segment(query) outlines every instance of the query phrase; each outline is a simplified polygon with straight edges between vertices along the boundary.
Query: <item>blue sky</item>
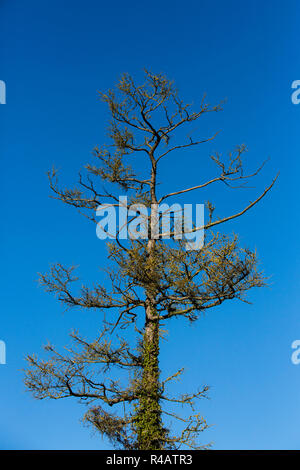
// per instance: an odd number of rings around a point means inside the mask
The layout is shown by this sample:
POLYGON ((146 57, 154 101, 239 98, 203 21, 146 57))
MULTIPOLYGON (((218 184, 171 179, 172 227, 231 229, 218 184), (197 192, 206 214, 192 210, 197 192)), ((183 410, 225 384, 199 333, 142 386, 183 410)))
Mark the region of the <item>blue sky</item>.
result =
MULTIPOLYGON (((177 390, 192 390, 204 382, 211 385, 210 401, 201 402, 201 411, 213 427, 203 435, 203 442, 214 441, 214 449, 300 449, 300 367, 291 363, 291 342, 300 338, 298 262, 298 236, 299 138, 300 106, 291 103, 291 83, 300 78, 300 60, 297 48, 299 4, 296 0, 204 1, 102 2, 96 1, 0 0, 0 77, 7 85, 7 105, 0 105, 1 135, 1 243, 2 251, 0 340, 6 341, 7 365, 0 365, 0 449, 109 449, 110 445, 78 422, 86 409, 74 401, 36 401, 24 390, 21 371, 26 353, 38 352, 48 339, 58 346, 68 343, 68 332, 74 327, 89 335, 100 327, 102 317, 96 313, 73 311, 63 313, 61 305, 37 286, 37 273, 47 271, 50 263, 79 264, 82 279, 101 280, 99 268, 106 265, 106 251, 103 243, 95 237, 95 228, 70 208, 50 199, 46 173, 53 164, 60 168, 63 183, 73 182, 81 166, 90 160, 92 147, 106 142, 107 111, 96 92, 111 87, 124 71, 140 78, 145 67, 174 79, 183 97, 198 104, 205 91, 211 104, 227 98, 223 112, 208 117, 199 128, 200 136, 221 129, 217 140, 186 158, 175 157, 171 165, 162 165, 161 181, 166 189, 178 189, 198 182, 207 168, 206 159, 211 151, 227 152, 242 142, 248 146, 247 168, 252 169, 269 156, 269 162, 251 190, 225 192, 215 186, 209 195, 224 216, 251 200, 280 172, 280 179, 269 195, 250 213, 227 226, 225 230, 239 232, 242 244, 256 248, 266 274, 271 276, 270 287, 254 291, 249 295, 253 305, 231 302, 211 311, 191 327, 178 322, 171 323, 169 337, 162 347, 161 369, 167 371, 176 356, 175 368, 186 366, 186 375, 177 390)), ((203 202, 206 193, 195 195, 191 202, 203 202)))

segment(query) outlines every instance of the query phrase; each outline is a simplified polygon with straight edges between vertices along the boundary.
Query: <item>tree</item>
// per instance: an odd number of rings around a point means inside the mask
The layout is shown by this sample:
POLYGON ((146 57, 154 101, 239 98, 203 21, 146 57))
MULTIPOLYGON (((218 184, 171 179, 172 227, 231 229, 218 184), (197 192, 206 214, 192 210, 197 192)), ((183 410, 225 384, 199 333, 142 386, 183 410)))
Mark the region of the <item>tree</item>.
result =
POLYGON ((184 372, 176 369, 173 375, 162 380, 159 367, 159 350, 163 324, 179 315, 194 323, 203 312, 230 299, 246 300, 247 290, 265 285, 265 278, 257 268, 257 253, 239 246, 238 236, 230 236, 212 231, 214 227, 241 216, 259 202, 273 186, 276 179, 252 202, 238 212, 220 219, 214 217, 214 205, 207 201, 208 220, 204 226, 192 226, 191 233, 205 228, 205 242, 202 249, 187 250, 174 221, 165 237, 153 230, 153 220, 161 219, 157 208, 164 200, 219 183, 232 187, 243 185, 260 171, 263 165, 251 174, 244 174, 242 158, 246 150, 244 146, 237 147, 225 161, 217 154, 210 157, 218 168, 215 176, 192 187, 158 196, 158 174, 160 161, 171 156, 173 152, 196 146, 213 139, 216 135, 203 140, 189 138, 183 143, 173 142, 179 129, 198 120, 207 113, 221 111, 221 105, 213 106, 207 104, 204 97, 197 112, 180 99, 173 83, 164 76, 145 71, 145 83, 138 86, 127 73, 122 76, 115 89, 100 95, 108 105, 111 117, 109 131, 112 145, 94 149, 95 164, 87 164, 85 177, 79 174, 79 184, 71 189, 60 189, 55 168, 49 172, 50 186, 55 198, 76 208, 93 222, 97 223, 95 211, 103 202, 117 208, 120 204, 117 193, 109 189, 99 190, 99 181, 105 181, 109 188, 117 186, 128 198, 127 209, 133 204, 142 204, 150 211, 144 220, 148 223, 147 237, 124 240, 120 237, 120 228, 113 239, 107 243, 113 268, 107 270, 112 289, 107 289, 100 283, 92 287, 83 286, 79 292, 74 292, 73 285, 77 278, 74 274, 74 269, 56 263, 48 274, 40 275, 40 281, 46 290, 57 295, 60 301, 67 306, 104 311, 103 328, 93 340, 85 339, 77 332, 70 333, 73 344, 64 354, 49 344, 45 348, 51 357, 45 360, 31 354, 27 358, 29 366, 25 373, 25 385, 37 399, 75 397, 91 406, 82 419, 111 440, 114 446, 126 449, 175 449, 180 447, 201 448, 197 438, 208 426, 205 419, 195 409, 196 401, 207 396, 208 386, 203 386, 195 392, 175 397, 168 392, 168 384, 184 372), (145 159, 145 175, 139 176, 128 160, 135 162, 134 158, 145 159), (182 424, 182 429, 173 435, 169 425, 164 421, 175 418, 182 424), (192 410, 189 417, 177 415, 177 404, 189 405, 192 410), (136 344, 123 337, 131 327, 135 333, 136 344))

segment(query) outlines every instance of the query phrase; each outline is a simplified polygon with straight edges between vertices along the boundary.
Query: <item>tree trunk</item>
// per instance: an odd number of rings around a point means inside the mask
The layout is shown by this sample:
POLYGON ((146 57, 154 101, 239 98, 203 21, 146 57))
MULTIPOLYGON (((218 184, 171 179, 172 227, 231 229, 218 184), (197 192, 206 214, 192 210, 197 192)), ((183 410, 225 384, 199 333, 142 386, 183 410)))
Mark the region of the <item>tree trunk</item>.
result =
MULTIPOLYGON (((141 390, 141 395, 139 401, 138 411, 136 416, 137 420, 136 424, 137 434, 137 446, 139 450, 159 450, 164 448, 165 444, 165 431, 162 424, 161 413, 162 413, 159 396, 160 395, 159 372, 159 322, 156 307, 156 293, 154 285, 155 271, 155 244, 156 240, 151 235, 147 246, 148 258, 148 267, 147 272, 149 279, 149 285, 146 291, 146 309, 145 328, 143 340, 143 366, 141 390)), ((152 169, 151 188, 151 192, 152 212, 156 210, 157 201, 155 192, 156 178, 156 169, 154 165, 152 169)), ((156 213, 151 213, 151 225, 153 220, 156 220, 156 213)))
POLYGON ((137 416, 137 441, 139 450, 158 450, 164 448, 164 437, 165 433, 162 425, 161 414, 161 408, 159 398, 160 387, 159 384, 159 363, 158 359, 159 351, 159 325, 157 320, 150 320, 146 318, 145 331, 143 341, 143 369, 141 394, 137 416))

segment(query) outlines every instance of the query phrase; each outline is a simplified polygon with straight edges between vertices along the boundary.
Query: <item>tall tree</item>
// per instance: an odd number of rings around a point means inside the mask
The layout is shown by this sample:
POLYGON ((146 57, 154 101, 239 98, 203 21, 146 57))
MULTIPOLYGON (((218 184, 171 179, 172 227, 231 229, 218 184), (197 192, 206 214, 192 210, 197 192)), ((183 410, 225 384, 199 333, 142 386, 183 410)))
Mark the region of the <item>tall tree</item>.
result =
MULTIPOLYGON (((240 247, 237 236, 231 237, 214 231, 214 227, 241 216, 259 202, 272 187, 276 179, 252 202, 242 209, 223 218, 214 218, 214 204, 207 202, 208 221, 200 227, 193 225, 189 232, 205 231, 205 242, 201 249, 186 249, 184 237, 180 238, 174 221, 163 237, 153 222, 160 218, 159 205, 167 199, 221 183, 229 187, 243 184, 260 171, 261 167, 251 174, 244 174, 242 156, 246 150, 244 146, 237 147, 225 161, 218 154, 210 156, 218 169, 215 176, 192 187, 176 190, 167 194, 158 194, 158 173, 161 160, 172 156, 172 152, 184 150, 214 139, 215 135, 206 139, 193 140, 190 136, 185 142, 177 143, 176 136, 180 128, 199 120, 204 114, 221 110, 221 105, 211 106, 203 99, 197 112, 180 99, 174 84, 164 76, 145 71, 145 82, 138 86, 128 73, 122 76, 115 89, 100 95, 108 105, 111 117, 109 129, 111 145, 95 149, 95 163, 86 165, 86 176, 79 175, 79 184, 73 189, 61 189, 58 183, 56 169, 49 172, 50 186, 56 198, 76 208, 92 221, 98 223, 95 211, 102 204, 109 204, 113 207, 121 206, 118 193, 110 190, 115 184, 127 196, 126 209, 135 204, 143 204, 149 211, 144 221, 148 227, 147 237, 143 231, 140 237, 123 240, 120 226, 113 240, 108 241, 109 255, 113 267, 107 271, 112 288, 108 289, 101 282, 93 287, 84 286, 74 293, 74 269, 56 263, 48 274, 40 275, 40 281, 47 291, 57 294, 60 301, 67 306, 104 311, 103 328, 92 341, 74 332, 70 333, 73 344, 64 354, 49 344, 45 347, 51 358, 44 360, 29 354, 25 380, 26 387, 39 399, 75 397, 90 406, 83 419, 110 439, 114 446, 126 449, 175 449, 180 447, 201 448, 198 439, 201 432, 207 428, 206 420, 195 410, 195 402, 207 395, 208 387, 204 386, 196 391, 176 397, 167 392, 169 383, 181 374, 182 370, 175 370, 173 375, 161 379, 159 365, 159 353, 162 323, 180 316, 194 323, 204 311, 231 299, 245 300, 248 289, 264 286, 264 277, 257 269, 256 253, 240 247), (144 173, 141 177, 134 168, 135 159, 145 159, 144 173), (191 406, 191 414, 178 415, 176 408, 178 404, 191 406), (165 420, 177 418, 180 430, 174 433, 165 420), (105 180, 109 188, 101 191, 99 182, 105 180), (135 343, 130 339, 129 328, 134 330, 135 343)), ((142 214, 137 210, 131 221, 142 214)))

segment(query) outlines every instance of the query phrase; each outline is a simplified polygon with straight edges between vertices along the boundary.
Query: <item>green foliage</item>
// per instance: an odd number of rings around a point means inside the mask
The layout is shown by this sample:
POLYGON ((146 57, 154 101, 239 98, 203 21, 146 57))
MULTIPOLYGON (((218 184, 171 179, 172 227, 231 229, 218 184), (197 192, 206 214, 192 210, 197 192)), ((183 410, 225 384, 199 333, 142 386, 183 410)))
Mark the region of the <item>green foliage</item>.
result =
POLYGON ((159 384, 159 366, 158 362, 159 350, 159 345, 158 322, 156 321, 146 327, 153 329, 151 340, 145 333, 142 351, 142 362, 143 374, 141 382, 141 389, 143 393, 139 399, 139 403, 135 410, 135 426, 137 437, 138 448, 142 450, 152 449, 155 450, 163 449, 165 445, 167 431, 163 427, 161 415, 161 409, 160 402, 161 392, 159 384))

